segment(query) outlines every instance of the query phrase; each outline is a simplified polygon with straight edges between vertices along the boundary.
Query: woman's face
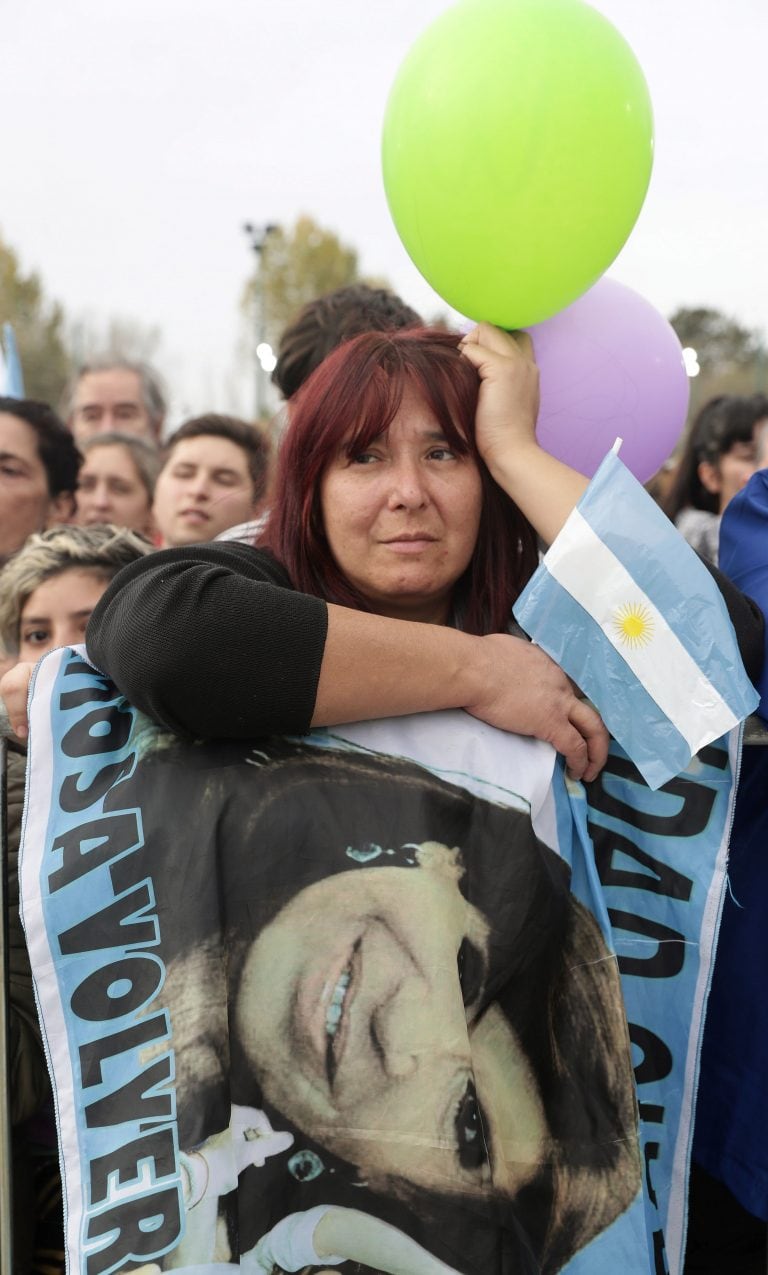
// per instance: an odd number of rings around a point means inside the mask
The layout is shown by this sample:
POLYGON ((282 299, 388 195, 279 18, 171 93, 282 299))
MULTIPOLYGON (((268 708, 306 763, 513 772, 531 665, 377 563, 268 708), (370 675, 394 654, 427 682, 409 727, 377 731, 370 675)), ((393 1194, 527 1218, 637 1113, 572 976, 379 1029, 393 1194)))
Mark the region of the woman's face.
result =
POLYGON ((90 615, 107 587, 107 581, 102 574, 86 569, 69 569, 41 583, 27 598, 21 610, 19 638, 19 660, 35 662, 43 655, 59 647, 81 643, 85 640, 85 632, 90 615))
POLYGON ((306 1133, 349 1162, 369 1181, 398 1177, 432 1190, 479 1192, 491 1187, 512 1195, 537 1174, 547 1138, 544 1110, 527 1060, 504 1015, 493 1005, 477 1019, 487 957, 488 926, 481 914, 459 892, 456 853, 434 842, 413 850, 421 867, 358 868, 304 888, 269 924, 250 949, 243 968, 236 1009, 237 1030, 266 1098, 306 1133))
POLYGON ((145 534, 151 529, 151 499, 128 449, 120 443, 94 447, 88 452, 80 472, 76 500, 77 512, 76 523, 86 526, 108 523, 145 534))
POLYGON ((721 515, 731 500, 746 484, 758 468, 755 442, 735 442, 727 453, 722 454, 717 463, 703 462, 699 465, 699 476, 706 489, 718 497, 718 511, 721 515))
POLYGON ((379 615, 445 624, 449 617, 453 587, 470 562, 478 534, 482 501, 481 477, 474 459, 452 451, 424 400, 411 387, 406 387, 400 407, 388 430, 360 454, 351 457, 342 449, 322 475, 320 493, 324 529, 334 558, 341 571, 379 615))

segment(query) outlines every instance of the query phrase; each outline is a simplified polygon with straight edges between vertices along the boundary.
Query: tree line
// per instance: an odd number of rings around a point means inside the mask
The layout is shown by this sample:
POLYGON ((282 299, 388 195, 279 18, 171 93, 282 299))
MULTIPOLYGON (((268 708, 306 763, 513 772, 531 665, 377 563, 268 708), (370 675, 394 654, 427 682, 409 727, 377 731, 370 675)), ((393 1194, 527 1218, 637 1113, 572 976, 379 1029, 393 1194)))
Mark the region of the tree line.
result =
MULTIPOLYGON (((151 360, 159 348, 161 333, 139 321, 113 318, 104 326, 84 318, 69 318, 60 302, 48 296, 38 273, 25 271, 15 250, 0 238, 0 323, 10 321, 14 327, 24 373, 26 394, 58 405, 74 366, 93 353, 119 353, 125 357, 151 360)), ((266 235, 254 271, 244 284, 240 307, 246 323, 258 304, 265 339, 276 349, 283 329, 307 301, 332 290, 361 280, 358 251, 307 215, 300 216, 292 227, 272 226, 266 235)), ((768 390, 764 334, 713 307, 679 307, 669 318, 683 346, 696 349, 701 374, 692 381, 692 411, 715 393, 750 393, 768 390)), ((386 280, 367 278, 363 281, 386 287, 386 280)))

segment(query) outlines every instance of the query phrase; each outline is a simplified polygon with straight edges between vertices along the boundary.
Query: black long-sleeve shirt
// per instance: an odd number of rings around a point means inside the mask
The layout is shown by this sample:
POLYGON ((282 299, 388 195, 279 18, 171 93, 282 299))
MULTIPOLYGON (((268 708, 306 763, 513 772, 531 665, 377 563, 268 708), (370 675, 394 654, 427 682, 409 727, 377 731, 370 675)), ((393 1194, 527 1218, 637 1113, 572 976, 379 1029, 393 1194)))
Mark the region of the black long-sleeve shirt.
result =
POLYGON ((94 611, 87 631, 87 649, 95 664, 112 678, 130 702, 176 734, 201 738, 247 738, 273 733, 302 734, 310 729, 327 629, 326 602, 295 592, 285 571, 268 552, 237 543, 212 543, 156 552, 129 565, 113 580, 94 611))

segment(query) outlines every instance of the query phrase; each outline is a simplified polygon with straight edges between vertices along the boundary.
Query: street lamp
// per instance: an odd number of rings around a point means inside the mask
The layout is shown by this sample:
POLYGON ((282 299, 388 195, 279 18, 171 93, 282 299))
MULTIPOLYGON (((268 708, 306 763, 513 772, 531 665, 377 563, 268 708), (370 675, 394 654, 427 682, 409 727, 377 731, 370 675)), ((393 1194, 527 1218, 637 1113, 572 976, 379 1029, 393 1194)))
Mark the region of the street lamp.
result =
POLYGON ((255 416, 258 421, 266 414, 265 387, 265 373, 270 369, 270 359, 274 357, 265 340, 264 296, 261 275, 263 250, 269 236, 278 231, 279 226, 271 223, 256 225, 248 221, 242 226, 256 260, 254 279, 254 304, 255 360, 255 416))

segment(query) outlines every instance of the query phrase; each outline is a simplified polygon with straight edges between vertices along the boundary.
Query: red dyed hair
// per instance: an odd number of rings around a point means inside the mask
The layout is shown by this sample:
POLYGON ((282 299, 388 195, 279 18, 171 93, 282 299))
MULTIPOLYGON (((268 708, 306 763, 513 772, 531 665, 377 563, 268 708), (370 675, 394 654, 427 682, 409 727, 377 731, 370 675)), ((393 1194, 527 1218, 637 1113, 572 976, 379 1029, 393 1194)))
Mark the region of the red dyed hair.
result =
POLYGON ((341 572, 332 555, 325 536, 320 505, 320 480, 327 466, 343 446, 352 455, 362 451, 391 426, 407 384, 422 397, 438 421, 450 446, 460 455, 472 455, 478 466, 483 484, 483 503, 477 543, 469 566, 457 585, 454 600, 463 630, 477 634, 506 630, 513 603, 535 568, 537 560, 536 534, 512 501, 492 479, 479 454, 475 440, 475 416, 479 386, 478 374, 458 348, 460 337, 434 329, 406 329, 398 332, 361 334, 333 351, 309 378, 291 403, 290 423, 280 449, 272 510, 261 541, 283 563, 296 589, 341 605, 365 611, 372 609, 341 572))

